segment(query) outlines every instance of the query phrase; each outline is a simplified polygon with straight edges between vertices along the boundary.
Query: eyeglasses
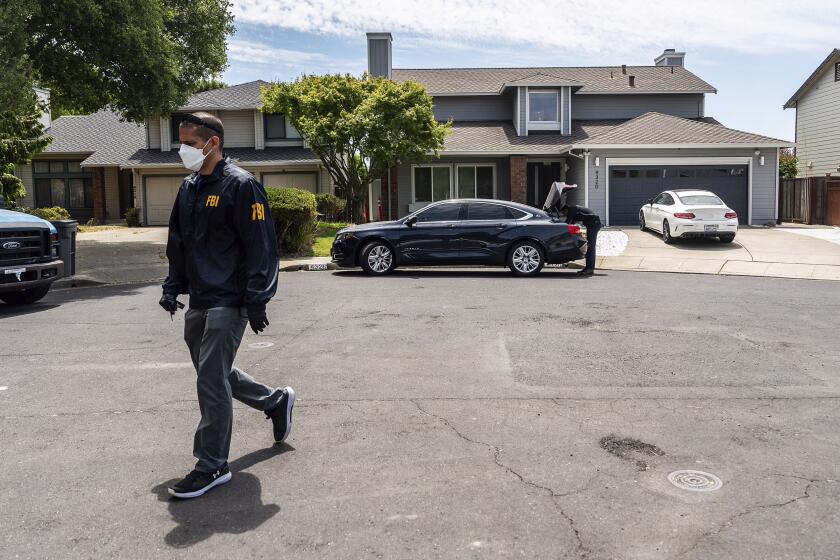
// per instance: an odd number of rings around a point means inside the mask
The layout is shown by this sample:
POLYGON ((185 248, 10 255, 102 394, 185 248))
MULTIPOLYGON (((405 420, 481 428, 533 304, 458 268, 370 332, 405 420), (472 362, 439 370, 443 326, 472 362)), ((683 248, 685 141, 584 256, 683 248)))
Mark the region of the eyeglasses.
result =
POLYGON ((189 122, 196 125, 203 126, 212 130, 216 132, 220 135, 223 135, 223 132, 216 126, 212 124, 207 122, 202 118, 188 113, 183 114, 173 115, 175 118, 179 118, 181 122, 189 122))

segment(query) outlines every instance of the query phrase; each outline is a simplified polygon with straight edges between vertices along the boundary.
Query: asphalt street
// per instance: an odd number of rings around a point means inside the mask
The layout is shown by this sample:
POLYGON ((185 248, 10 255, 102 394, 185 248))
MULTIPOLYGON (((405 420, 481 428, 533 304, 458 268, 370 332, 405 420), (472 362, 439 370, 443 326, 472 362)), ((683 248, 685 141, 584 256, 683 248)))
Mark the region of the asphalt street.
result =
POLYGON ((283 558, 295 559, 544 558, 629 559, 836 558, 840 540, 840 346, 836 343, 840 314, 836 283, 805 280, 612 272, 583 280, 566 271, 549 271, 535 279, 515 279, 504 271, 398 271, 390 277, 370 279, 354 271, 281 273, 279 294, 269 306, 270 325, 265 334, 245 336, 236 364, 269 385, 292 385, 298 394, 293 433, 286 445, 272 446, 270 425, 262 413, 237 404, 230 461, 233 481, 194 501, 170 501, 165 486, 192 469, 192 435, 198 420, 194 375, 182 337, 183 313, 172 321, 157 305, 160 289, 150 283, 55 290, 39 304, 23 309, 0 306, 0 469, 0 556, 7 558, 283 558), (718 476, 723 487, 707 493, 680 489, 668 482, 669 473, 694 469, 718 476))

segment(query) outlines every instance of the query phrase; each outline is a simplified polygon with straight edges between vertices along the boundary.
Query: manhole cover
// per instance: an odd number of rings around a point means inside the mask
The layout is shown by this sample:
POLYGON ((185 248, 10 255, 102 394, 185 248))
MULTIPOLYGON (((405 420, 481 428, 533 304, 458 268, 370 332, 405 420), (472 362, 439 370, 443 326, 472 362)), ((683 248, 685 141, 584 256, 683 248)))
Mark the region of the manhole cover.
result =
POLYGON ((247 346, 252 349, 259 349, 271 347, 275 344, 271 342, 257 342, 255 343, 251 343, 247 346))
POLYGON ((722 487, 722 481, 715 475, 701 471, 691 470, 678 470, 669 474, 667 478, 674 486, 684 490, 705 492, 717 490, 722 487))

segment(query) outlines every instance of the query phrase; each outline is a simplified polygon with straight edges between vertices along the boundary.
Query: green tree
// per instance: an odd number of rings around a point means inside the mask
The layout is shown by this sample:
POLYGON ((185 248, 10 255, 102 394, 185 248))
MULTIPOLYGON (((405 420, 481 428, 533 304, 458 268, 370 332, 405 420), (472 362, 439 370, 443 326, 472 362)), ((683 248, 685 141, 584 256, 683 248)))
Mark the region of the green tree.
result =
POLYGON ((140 122, 146 118, 165 113, 184 103, 203 78, 220 74, 226 65, 226 39, 234 30, 230 3, 226 0, 13 0, 0 6, 0 62, 12 61, 19 78, 10 83, 0 83, 0 101, 17 96, 36 83, 51 90, 51 100, 59 110, 90 113, 107 106, 122 113, 127 119, 140 122))
POLYGON ((39 119, 43 108, 39 106, 35 92, 31 88, 23 91, 22 97, 15 100, 6 100, 8 109, 0 113, 0 192, 3 196, 8 207, 14 207, 17 200, 25 196, 26 192, 22 181, 14 175, 15 165, 28 163, 33 155, 43 150, 49 143, 51 139, 43 135, 44 128, 39 119))
POLYGON ((795 179, 798 173, 797 169, 798 159, 791 149, 782 149, 779 153, 779 174, 785 179, 795 179))
POLYGON ((356 222, 360 221, 369 183, 382 177, 391 166, 403 161, 425 161, 437 156, 451 125, 438 123, 434 118, 431 98, 420 84, 411 81, 398 84, 388 79, 365 76, 360 79, 349 75, 302 76, 291 83, 274 83, 263 89, 264 111, 285 114, 320 159, 345 197, 350 215, 356 222))
POLYGON ((214 77, 204 78, 199 81, 194 89, 194 92, 200 92, 228 87, 227 83, 213 76, 214 77))

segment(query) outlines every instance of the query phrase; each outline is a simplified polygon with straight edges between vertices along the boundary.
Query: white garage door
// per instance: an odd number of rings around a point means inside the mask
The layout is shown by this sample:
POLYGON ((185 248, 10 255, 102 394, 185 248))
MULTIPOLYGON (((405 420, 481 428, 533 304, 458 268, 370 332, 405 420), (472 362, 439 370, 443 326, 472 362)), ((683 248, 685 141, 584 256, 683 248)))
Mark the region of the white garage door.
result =
POLYGON ((170 216, 178 190, 183 180, 183 177, 163 177, 147 176, 145 183, 145 193, 147 225, 168 225, 170 216))
POLYGON ((311 173, 266 173, 262 175, 262 182, 265 187, 292 187, 306 190, 313 193, 317 193, 317 174, 313 172, 311 173))

